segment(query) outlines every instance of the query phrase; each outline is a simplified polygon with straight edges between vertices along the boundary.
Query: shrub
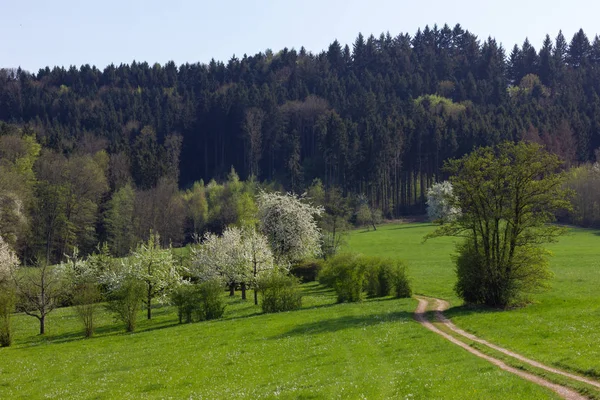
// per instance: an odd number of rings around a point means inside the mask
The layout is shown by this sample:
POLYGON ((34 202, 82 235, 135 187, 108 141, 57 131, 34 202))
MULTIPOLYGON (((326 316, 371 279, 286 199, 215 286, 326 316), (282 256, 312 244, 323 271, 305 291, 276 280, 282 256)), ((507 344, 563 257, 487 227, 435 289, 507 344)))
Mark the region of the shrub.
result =
POLYGON ((337 302, 357 302, 362 300, 364 296, 363 292, 366 276, 366 270, 363 257, 351 254, 341 254, 328 260, 319 277, 319 283, 332 287, 337 292, 337 302))
POLYGON ((298 280, 296 277, 277 271, 273 271, 262 275, 258 280, 257 287, 259 292, 262 296, 261 306, 264 313, 271 313, 295 310, 300 308, 302 303, 302 296, 300 292, 298 280))
POLYGON ((199 303, 198 314, 198 320, 209 320, 221 318, 224 314, 225 306, 223 295, 223 286, 220 280, 210 280, 197 285, 199 303))
POLYGON ((198 291, 195 285, 189 284, 182 284, 171 292, 170 298, 173 305, 175 305, 178 311, 179 322, 180 324, 184 322, 188 323, 192 322, 192 317, 195 311, 197 311, 199 307, 198 291))
POLYGON ((0 347, 9 347, 12 343, 12 338, 11 315, 14 310, 16 299, 14 290, 6 285, 0 285, 0 347))
POLYGON ((303 283, 316 281, 318 275, 323 265, 323 261, 318 259, 310 259, 294 264, 290 270, 290 273, 300 279, 301 282, 303 283))
POLYGON ((401 261, 390 259, 349 254, 343 254, 330 259, 326 264, 319 275, 319 282, 334 289, 338 296, 338 302, 354 302, 361 301, 364 296, 363 290, 366 290, 369 297, 382 297, 392 295, 396 297, 411 297, 410 285, 406 273, 406 267, 401 261))
POLYGON ((96 283, 86 282, 88 283, 83 283, 77 286, 73 294, 73 302, 76 312, 84 327, 84 333, 87 338, 92 337, 94 332, 94 319, 101 297, 100 287, 96 283))
POLYGON ((146 294, 146 287, 144 282, 128 277, 123 280, 118 287, 114 289, 110 292, 109 299, 107 306, 108 310, 114 313, 116 320, 124 323, 127 332, 134 332, 139 311, 141 310, 142 304, 146 294))
POLYGON ((547 251, 541 248, 532 246, 525 246, 518 248, 514 255, 511 268, 499 268, 499 273, 489 274, 485 264, 485 257, 475 249, 472 238, 467 238, 467 240, 457 246, 458 254, 456 258, 456 270, 458 279, 455 288, 456 293, 467 303, 474 304, 483 304, 494 307, 518 306, 528 302, 528 295, 535 292, 546 288, 552 275, 548 268, 548 262, 546 258, 547 251))

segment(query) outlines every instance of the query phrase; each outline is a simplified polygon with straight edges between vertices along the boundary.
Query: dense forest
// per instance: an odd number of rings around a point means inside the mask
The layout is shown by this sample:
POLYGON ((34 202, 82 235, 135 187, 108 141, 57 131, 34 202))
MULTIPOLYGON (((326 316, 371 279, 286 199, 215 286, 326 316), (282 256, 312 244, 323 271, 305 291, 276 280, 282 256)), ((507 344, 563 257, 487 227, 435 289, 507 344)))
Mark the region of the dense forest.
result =
MULTIPOLYGON (((554 40, 548 35, 538 50, 528 41, 507 51, 492 38, 483 40, 459 26, 426 27, 414 34, 359 36, 350 47, 335 41, 320 54, 289 48, 203 64, 165 65, 136 62, 100 69, 89 65, 40 69, 36 74, 18 69, 0 69, 0 136, 3 140, 0 157, 18 177, 0 179, 0 184, 25 198, 68 199, 61 202, 37 201, 36 222, 31 222, 28 232, 58 258, 74 244, 89 248, 115 223, 123 230, 133 229, 135 224, 105 217, 134 208, 155 214, 138 218, 140 231, 153 227, 149 221, 168 220, 188 203, 217 196, 237 188, 240 198, 254 191, 239 181, 274 182, 293 192, 304 192, 317 177, 326 188, 337 187, 343 196, 360 198, 389 218, 424 212, 426 188, 445 178, 440 170, 445 160, 469 153, 474 147, 521 139, 542 143, 572 166, 593 160, 600 145, 600 38, 589 39, 581 29, 568 41, 560 31, 554 40), (229 180, 218 189, 197 183, 229 180), (171 204, 172 194, 182 189, 188 194, 171 204), (53 238, 59 224, 65 233, 53 238), (56 182, 61 182, 61 193, 56 192, 56 182)), ((18 225, 5 215, 2 225, 14 228, 18 225)), ((0 201, 18 201, 4 194, 0 201)), ((160 232, 166 238, 183 236, 160 232)))

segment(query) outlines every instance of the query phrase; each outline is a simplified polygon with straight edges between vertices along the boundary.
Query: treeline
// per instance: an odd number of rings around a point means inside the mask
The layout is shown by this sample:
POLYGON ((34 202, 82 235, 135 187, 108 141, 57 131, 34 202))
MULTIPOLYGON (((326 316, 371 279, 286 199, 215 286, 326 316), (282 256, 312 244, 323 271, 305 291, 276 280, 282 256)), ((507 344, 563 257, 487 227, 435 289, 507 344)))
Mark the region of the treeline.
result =
MULTIPOLYGON (((0 234, 26 265, 36 261, 60 262, 77 249, 82 256, 98 251, 99 243, 107 243, 112 255, 118 257, 125 256, 141 242, 147 241, 152 232, 160 234, 161 245, 178 247, 200 238, 207 232, 221 233, 228 226, 243 228, 257 224, 257 198, 261 191, 276 191, 282 189, 279 185, 250 179, 243 182, 233 168, 222 182, 212 180, 205 184, 202 180, 193 183, 188 189, 180 190, 177 184, 179 151, 177 146, 170 147, 169 141, 159 147, 163 158, 151 172, 155 175, 155 182, 147 187, 135 184, 136 167, 130 164, 122 153, 108 154, 93 136, 85 136, 69 154, 40 146, 33 131, 6 124, 0 126, 0 234)), ((323 251, 325 255, 333 254, 342 243, 344 233, 352 224, 373 226, 381 220, 381 212, 370 207, 364 196, 344 196, 338 187, 325 188, 318 178, 306 189, 311 202, 325 210, 318 222, 323 233, 323 251)))
MULTIPOLYGON (((327 50, 315 55, 301 48, 233 57, 226 63, 212 60, 209 64, 160 65, 136 62, 98 69, 93 66, 44 68, 33 74, 19 69, 0 72, 0 120, 18 124, 35 134, 36 141, 62 158, 86 150, 104 149, 110 162, 132 171, 133 185, 143 190, 154 190, 165 174, 175 186, 187 188, 197 181, 224 180, 233 165, 243 180, 253 175, 257 181, 277 181, 290 191, 301 192, 317 177, 328 187, 339 186, 344 193, 362 194, 388 217, 424 211, 425 189, 440 178, 440 169, 446 159, 464 155, 474 147, 525 138, 542 143, 571 163, 593 161, 593 151, 600 146, 600 38, 589 39, 581 29, 568 41, 561 32, 553 40, 549 35, 538 50, 528 40, 508 51, 492 38, 482 40, 459 26, 428 27, 413 34, 359 36, 350 47, 334 41, 327 50), (182 174, 173 174, 175 164, 182 174)), ((114 182, 108 182, 109 192, 118 190, 114 182)))

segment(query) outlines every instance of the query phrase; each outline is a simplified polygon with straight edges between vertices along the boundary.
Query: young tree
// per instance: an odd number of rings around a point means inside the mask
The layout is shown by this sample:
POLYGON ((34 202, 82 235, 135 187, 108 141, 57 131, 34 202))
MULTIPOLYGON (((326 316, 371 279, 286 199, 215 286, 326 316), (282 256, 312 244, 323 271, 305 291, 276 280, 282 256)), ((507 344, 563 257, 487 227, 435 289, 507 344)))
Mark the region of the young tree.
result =
MULTIPOLYGON (((206 234, 201 245, 193 250, 192 273, 202 281, 219 280, 227 284, 230 289, 230 295, 234 295, 235 287, 240 284, 242 291, 242 299, 246 299, 246 289, 250 287, 256 288, 256 280, 261 273, 274 268, 274 259, 266 237, 254 228, 243 229, 235 227, 227 227, 220 237, 210 233, 206 234)), ((255 303, 257 305, 257 298, 255 289, 255 303)))
POLYGON ((257 280, 260 276, 262 272, 268 271, 274 269, 274 260, 272 252, 267 239, 264 235, 252 227, 251 229, 244 230, 243 239, 244 252, 249 262, 252 273, 252 286, 254 290, 254 304, 258 306, 258 299, 257 280))
POLYGON ((2 236, 0 236, 0 285, 8 283, 15 270, 19 264, 18 257, 17 259, 16 255, 10 247, 4 240, 2 236))
POLYGON ((248 267, 248 259, 242 241, 242 229, 235 227, 228 227, 223 232, 222 236, 218 236, 212 233, 208 233, 204 236, 203 241, 199 247, 193 250, 192 273, 203 282, 216 279, 222 281, 229 287, 231 297, 235 292, 235 288, 238 284, 242 284, 243 293, 242 294, 245 299, 245 283, 249 282, 251 278, 251 273, 248 267))
POLYGON ((322 207, 316 207, 292 194, 285 194, 261 192, 258 197, 258 202, 260 229, 267 237, 277 263, 281 265, 287 264, 307 258, 320 255, 322 235, 314 217, 321 215, 322 207))
POLYGON ((45 324, 46 316, 57 307, 58 300, 63 294, 63 282, 57 269, 42 260, 38 265, 31 268, 22 268, 14 274, 15 285, 19 299, 18 306, 18 310, 23 312, 27 315, 37 318, 40 324, 40 335, 45 334, 45 324))
POLYGON ((367 197, 363 194, 357 195, 357 202, 356 221, 359 226, 363 226, 367 225, 373 227, 373 230, 376 231, 376 225, 382 222, 382 215, 381 210, 374 208, 370 206, 367 197))
POLYGON ((107 204, 107 208, 104 217, 105 224, 109 243, 111 248, 116 256, 121 257, 126 255, 132 248, 134 244, 134 233, 133 222, 135 198, 135 192, 129 183, 117 190, 107 204))
POLYGON ((429 236, 461 236, 466 238, 458 247, 457 266, 458 280, 455 291, 468 303, 481 303, 495 307, 505 307, 522 300, 522 296, 537 289, 543 288, 550 275, 547 267, 546 252, 540 245, 552 241, 566 231, 562 228, 548 223, 554 221, 556 210, 569 208, 568 193, 563 187, 563 174, 558 171, 561 163, 557 157, 548 153, 539 145, 522 142, 517 144, 506 142, 494 148, 481 148, 462 158, 448 162, 446 168, 452 175, 453 196, 450 206, 461 209, 461 214, 429 236))
POLYGON ((324 212, 321 216, 320 225, 323 232, 323 253, 324 258, 335 255, 344 243, 350 226, 348 221, 350 214, 350 208, 347 199, 343 197, 342 192, 339 188, 334 187, 329 189, 325 192, 323 200, 324 212))
POLYGON ((140 245, 133 253, 131 257, 131 261, 125 271, 125 275, 129 275, 138 280, 144 283, 146 292, 145 303, 147 310, 147 318, 151 320, 152 314, 152 300, 158 297, 168 295, 169 291, 179 282, 181 277, 179 269, 176 267, 171 250, 161 248, 159 234, 151 232, 150 237, 147 242, 140 245))
POLYGON ((132 275, 125 275, 116 285, 112 286, 108 296, 108 300, 107 309, 115 314, 117 320, 123 322, 127 332, 134 332, 136 325, 137 317, 143 303, 146 293, 146 289, 143 282, 138 280, 132 275))
POLYGON ((12 342, 11 315, 14 310, 15 302, 15 297, 14 290, 11 284, 10 279, 19 263, 15 254, 0 235, 0 347, 5 347, 10 346, 12 342))
POLYGON ((461 211, 452 205, 453 189, 452 185, 448 180, 443 182, 437 183, 428 189, 427 194, 427 212, 428 216, 431 221, 438 221, 443 224, 454 219, 461 211))
POLYGON ((76 312, 84 327, 84 333, 87 338, 92 337, 94 333, 94 322, 101 297, 100 284, 100 277, 101 271, 99 270, 100 264, 95 261, 97 257, 91 257, 86 260, 78 258, 78 249, 76 248, 71 256, 67 257, 67 262, 61 265, 65 281, 68 291, 72 296, 72 302, 76 312))

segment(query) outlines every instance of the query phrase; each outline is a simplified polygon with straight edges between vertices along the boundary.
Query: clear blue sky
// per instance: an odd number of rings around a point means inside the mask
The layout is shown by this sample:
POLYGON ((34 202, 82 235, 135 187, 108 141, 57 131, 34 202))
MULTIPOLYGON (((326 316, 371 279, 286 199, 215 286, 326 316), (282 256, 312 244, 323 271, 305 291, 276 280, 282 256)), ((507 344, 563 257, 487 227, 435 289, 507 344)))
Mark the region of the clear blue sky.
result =
POLYGON ((102 68, 108 64, 129 63, 134 60, 163 63, 173 59, 178 65, 187 62, 208 62, 211 58, 226 61, 233 55, 254 54, 268 48, 277 51, 285 47, 299 49, 303 44, 309 51, 318 52, 326 48, 336 38, 343 44, 351 44, 359 31, 366 36, 388 31, 394 36, 402 32, 413 34, 419 27, 458 23, 481 38, 494 37, 508 49, 528 37, 537 50, 547 32, 553 39, 561 28, 569 41, 578 28, 583 28, 591 40, 600 30, 600 1, 524 0, 485 1, 393 0, 215 0, 211 1, 155 0, 37 0, 19 1, 1 0, 0 6, 0 67, 21 67, 34 73, 43 66, 92 64, 102 68))

